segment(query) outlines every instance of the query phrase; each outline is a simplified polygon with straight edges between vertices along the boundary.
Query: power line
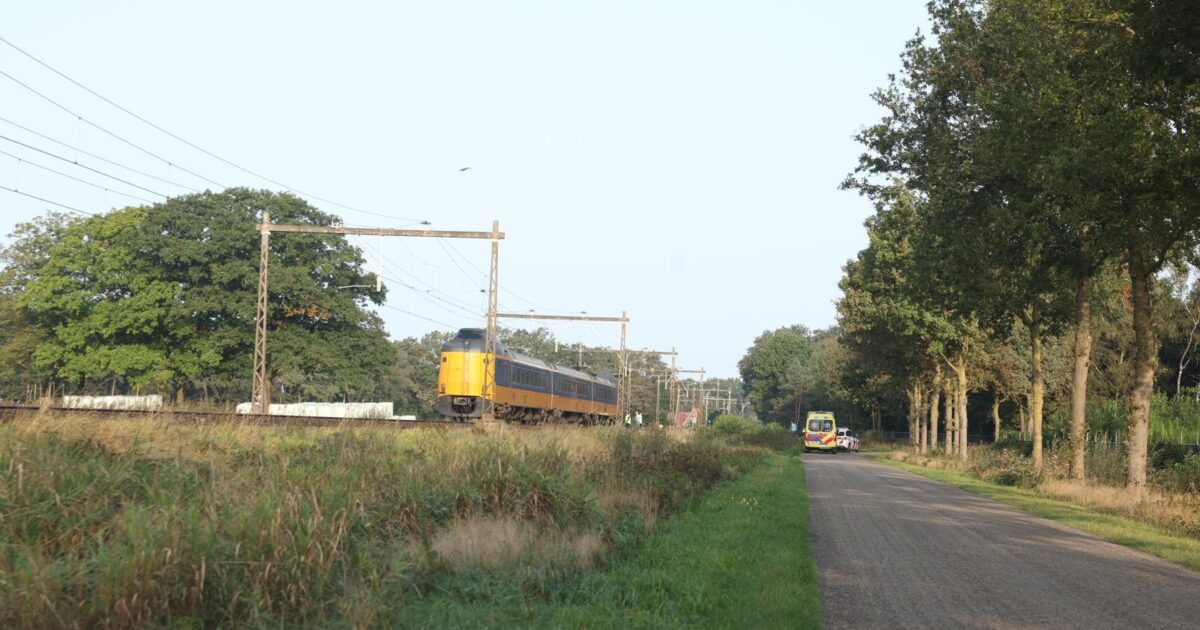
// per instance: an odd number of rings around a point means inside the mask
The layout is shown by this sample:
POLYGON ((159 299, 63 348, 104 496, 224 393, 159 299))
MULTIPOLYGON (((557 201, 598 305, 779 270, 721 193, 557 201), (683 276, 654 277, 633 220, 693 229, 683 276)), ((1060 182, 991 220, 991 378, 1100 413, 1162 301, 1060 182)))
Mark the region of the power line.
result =
POLYGON ((115 139, 148 155, 184 172, 214 185, 222 189, 227 187, 213 180, 172 162, 109 130, 87 119, 4 71, 0 69, 0 74, 67 113, 78 120, 91 126, 115 139))
MULTIPOLYGON (((414 274, 404 269, 390 260, 385 258, 383 263, 389 270, 403 274, 411 278, 415 281, 425 286, 428 290, 423 294, 435 293, 439 293, 447 299, 437 298, 474 316, 478 316, 478 312, 474 310, 474 306, 449 294, 430 284, 414 274)), ((419 290, 398 280, 390 280, 411 288, 419 293, 419 290)), ((368 249, 364 245, 362 249, 368 249)))
MULTIPOLYGON (((192 192, 200 192, 199 189, 194 188, 124 165, 117 162, 92 153, 24 126, 0 116, 0 121, 71 150, 76 152, 151 179, 192 192)), ((75 159, 74 163, 79 162, 75 159)))
POLYGON ((109 174, 94 168, 69 159, 53 153, 0 134, 0 138, 7 141, 38 152, 109 178, 122 183, 161 197, 168 198, 164 194, 123 179, 109 174))
POLYGON ((68 210, 90 216, 96 216, 95 214, 64 204, 30 194, 16 189, 3 186, 0 186, 1 189, 40 201, 64 208, 68 210))
POLYGON ((444 302, 468 314, 476 317, 481 314, 471 311, 452 303, 448 302, 428 293, 420 290, 413 286, 393 278, 386 276, 381 276, 387 281, 396 283, 412 291, 416 294, 435 306, 453 315, 460 316, 447 308, 432 301, 434 299, 444 302))
POLYGON ((443 322, 419 315, 403 309, 388 305, 385 302, 382 306, 391 310, 397 311, 408 315, 420 319, 448 328, 452 330, 459 327, 443 322))
POLYGON ((146 203, 153 204, 153 201, 140 197, 119 191, 110 189, 100 185, 28 160, 16 155, 0 150, 0 155, 5 155, 13 158, 20 162, 27 164, 76 181, 105 191, 125 196, 146 203))
MULTIPOLYGON (((454 265, 468 280, 474 283, 476 280, 470 276, 462 266, 455 260, 453 255, 442 240, 443 239, 438 239, 439 244, 447 254, 454 265)), ((478 288, 483 289, 478 285, 474 285, 478 288)), ((487 274, 482 275, 486 278, 487 274)))
MULTIPOLYGON (((387 275, 380 274, 381 278, 391 283, 398 285, 411 291, 425 301, 451 315, 457 317, 462 317, 462 315, 443 306, 435 301, 441 302, 455 308, 472 317, 477 317, 481 314, 464 302, 441 298, 433 293, 443 293, 448 298, 453 298, 425 282, 418 277, 395 265, 390 260, 382 259, 383 266, 387 267, 390 271, 396 271, 406 274, 430 288, 424 291, 408 283, 387 275)), ((360 244, 359 248, 369 249, 361 243, 361 239, 354 237, 360 244)))
POLYGON ((4 38, 0 36, 0 41, 62 78, 108 104, 164 134, 208 156, 236 169, 293 192, 334 206, 368 215, 396 220, 412 221, 416 219, 378 213, 343 204, 309 193, 304 192, 242 166, 203 148, 167 130, 102 95, 58 70, 4 38))
MULTIPOLYGON (((517 294, 506 287, 501 287, 501 290, 521 301, 538 310, 547 312, 563 314, 569 314, 568 311, 556 309, 548 308, 533 302, 517 294)), ((486 278, 490 275, 484 272, 467 257, 452 243, 448 243, 449 247, 460 257, 479 273, 482 277, 486 278)))

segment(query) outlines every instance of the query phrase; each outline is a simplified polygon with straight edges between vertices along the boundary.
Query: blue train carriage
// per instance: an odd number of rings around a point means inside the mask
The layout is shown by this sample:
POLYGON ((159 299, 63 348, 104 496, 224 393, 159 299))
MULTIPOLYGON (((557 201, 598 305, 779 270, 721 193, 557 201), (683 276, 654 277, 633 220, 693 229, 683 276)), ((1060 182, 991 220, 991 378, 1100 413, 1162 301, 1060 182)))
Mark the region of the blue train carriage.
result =
MULTIPOLYGON (((616 380, 611 376, 591 373, 547 362, 510 351, 502 343, 497 343, 493 390, 494 412, 496 419, 525 422, 560 421, 592 424, 611 422, 616 414, 616 380)), ((438 384, 438 410, 442 415, 462 420, 482 417, 483 408, 484 352, 485 331, 481 329, 463 329, 442 346, 438 384)))

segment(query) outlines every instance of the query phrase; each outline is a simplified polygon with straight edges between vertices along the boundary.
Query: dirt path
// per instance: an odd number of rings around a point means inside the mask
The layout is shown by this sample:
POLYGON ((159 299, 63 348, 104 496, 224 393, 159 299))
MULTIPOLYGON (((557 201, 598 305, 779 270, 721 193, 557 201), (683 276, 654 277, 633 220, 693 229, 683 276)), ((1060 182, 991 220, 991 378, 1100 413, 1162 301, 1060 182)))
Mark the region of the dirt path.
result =
POLYGON ((1116 545, 1068 527, 934 481, 868 461, 864 455, 809 454, 804 456, 811 504, 813 547, 818 565, 825 623, 828 628, 1200 628, 1200 574, 1160 559, 1116 545))

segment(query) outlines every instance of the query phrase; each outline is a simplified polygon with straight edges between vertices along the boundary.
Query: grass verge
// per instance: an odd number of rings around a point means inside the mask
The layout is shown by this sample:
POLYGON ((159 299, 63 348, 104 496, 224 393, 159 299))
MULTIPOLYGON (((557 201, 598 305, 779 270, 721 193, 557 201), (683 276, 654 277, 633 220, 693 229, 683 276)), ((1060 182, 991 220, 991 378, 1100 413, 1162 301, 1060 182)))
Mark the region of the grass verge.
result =
POLYGON ((1170 532, 1162 528, 1125 516, 1087 507, 1061 499, 1048 496, 1036 489, 997 485, 983 480, 971 473, 928 468, 879 456, 876 461, 927 477, 1068 525, 1118 544, 1127 546, 1200 571, 1200 540, 1170 532))
POLYGON ((389 625, 412 627, 585 627, 589 628, 684 627, 756 627, 819 628, 821 618, 816 566, 810 547, 809 510, 803 466, 798 455, 775 455, 739 478, 722 484, 697 506, 665 522, 631 554, 602 571, 588 573, 557 597, 530 599, 511 596, 470 603, 457 596, 433 596, 395 610, 389 625))
POLYGON ((438 597, 467 607, 565 601, 583 583, 636 552, 659 525, 694 506, 717 482, 737 478, 779 450, 795 450, 795 441, 780 430, 760 427, 735 433, 554 427, 529 432, 502 426, 451 431, 432 428, 408 431, 341 423, 318 426, 264 427, 228 420, 205 423, 33 416, 0 424, 0 625, 11 627, 392 627, 396 612, 438 597))

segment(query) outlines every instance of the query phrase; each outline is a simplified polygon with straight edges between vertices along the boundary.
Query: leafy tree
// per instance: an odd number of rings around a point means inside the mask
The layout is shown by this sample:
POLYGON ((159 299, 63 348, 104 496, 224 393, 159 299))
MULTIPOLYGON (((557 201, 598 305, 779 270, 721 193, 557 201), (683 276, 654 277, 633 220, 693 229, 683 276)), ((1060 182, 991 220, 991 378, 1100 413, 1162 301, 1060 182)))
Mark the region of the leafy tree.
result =
POLYGON ((41 380, 42 375, 35 370, 33 360, 34 351, 51 333, 48 327, 41 325, 24 310, 19 307, 18 298, 49 259, 50 249, 78 219, 72 214, 50 212, 27 223, 18 224, 10 235, 11 244, 0 251, 0 261, 4 266, 0 273, 0 398, 22 398, 30 393, 25 388, 41 380))
MULTIPOLYGON (((72 223, 49 248, 47 258, 17 299, 18 307, 53 333, 36 347, 35 367, 78 387, 87 379, 117 377, 126 387, 170 393, 203 390, 208 382, 249 381, 258 270, 259 235, 254 226, 266 210, 279 222, 330 225, 337 219, 290 195, 240 189, 178 197, 153 206, 126 208, 72 223)), ((286 396, 325 399, 365 397, 391 361, 387 341, 378 318, 363 308, 370 302, 380 302, 383 294, 368 290, 360 252, 336 235, 289 234, 272 239, 269 354, 272 378, 286 396)))
POLYGON ((793 379, 798 366, 807 360, 811 351, 811 334, 807 328, 798 325, 765 332, 755 339, 754 343, 738 364, 744 387, 760 419, 765 421, 786 424, 798 414, 795 406, 797 393, 793 379))
POLYGON ((413 414, 419 417, 432 417, 436 415, 438 373, 440 365, 441 346, 452 337, 454 333, 442 332, 430 332, 419 338, 411 337, 399 340, 393 343, 394 360, 383 388, 388 393, 380 398, 393 400, 398 414, 413 414))

